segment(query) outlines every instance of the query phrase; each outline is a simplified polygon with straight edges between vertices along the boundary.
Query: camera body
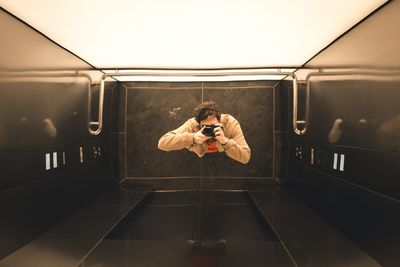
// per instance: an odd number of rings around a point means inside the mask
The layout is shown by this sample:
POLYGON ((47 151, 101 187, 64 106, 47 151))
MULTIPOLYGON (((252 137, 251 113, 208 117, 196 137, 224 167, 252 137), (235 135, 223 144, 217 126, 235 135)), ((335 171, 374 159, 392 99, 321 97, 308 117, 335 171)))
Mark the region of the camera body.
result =
POLYGON ((212 124, 210 125, 206 125, 202 132, 205 135, 211 137, 215 137, 214 129, 219 126, 216 126, 218 125, 212 124))

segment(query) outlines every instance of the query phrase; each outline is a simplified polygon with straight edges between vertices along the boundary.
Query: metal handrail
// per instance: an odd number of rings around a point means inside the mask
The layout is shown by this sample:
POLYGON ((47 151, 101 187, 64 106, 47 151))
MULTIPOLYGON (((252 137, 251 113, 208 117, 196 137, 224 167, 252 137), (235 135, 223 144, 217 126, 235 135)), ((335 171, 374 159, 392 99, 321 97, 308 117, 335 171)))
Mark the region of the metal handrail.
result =
POLYGON ((103 126, 103 116, 104 96, 104 83, 103 85, 103 89, 100 84, 99 96, 98 101, 99 101, 98 110, 98 121, 91 121, 91 112, 92 98, 90 94, 88 105, 89 110, 88 112, 89 116, 88 127, 89 133, 92 135, 98 135, 101 133, 103 126), (97 128, 96 130, 92 130, 91 126, 97 126, 97 128))
POLYGON ((92 131, 90 127, 92 125, 96 123, 97 122, 92 122, 90 121, 91 115, 91 88, 93 83, 90 75, 85 73, 78 72, 70 73, 63 73, 45 72, 41 72, 19 71, 11 72, 5 71, 7 72, 0 72, 0 75, 5 77, 6 78, 34 78, 38 77, 43 78, 61 78, 66 77, 71 78, 82 77, 87 79, 88 81, 88 85, 87 89, 88 95, 88 114, 87 121, 88 129, 90 134, 95 135, 99 134, 102 131, 92 131))
MULTIPOLYGON (((132 72, 121 72, 107 73, 103 75, 100 80, 100 91, 99 98, 103 98, 104 94, 104 89, 105 79, 109 77, 118 76, 166 76, 189 77, 209 77, 222 76, 245 75, 282 75, 291 76, 293 83, 293 128, 295 133, 299 135, 303 135, 306 131, 308 126, 308 114, 307 112, 305 120, 298 120, 298 87, 297 78, 295 74, 291 72, 273 71, 264 71, 259 69, 251 71, 247 70, 235 70, 237 71, 229 70, 199 70, 195 71, 191 70, 186 71, 166 70, 139 70, 132 72), (300 131, 298 125, 303 125, 303 127, 300 131)), ((101 130, 102 125, 102 121, 100 115, 103 112, 99 110, 99 129, 101 130)), ((99 99, 99 103, 103 103, 103 99, 99 99)), ((308 105, 308 96, 307 98, 306 105, 308 105)), ((309 108, 307 106, 306 110, 309 108)))
POLYGON ((400 71, 398 70, 394 70, 390 69, 388 70, 384 69, 380 70, 379 69, 373 70, 356 70, 352 69, 348 71, 336 71, 328 72, 324 71, 320 72, 311 72, 307 75, 306 79, 307 83, 312 77, 317 76, 339 76, 354 75, 375 76, 385 76, 400 75, 400 71))
POLYGON ((297 77, 296 80, 294 78, 293 80, 293 128, 294 132, 298 135, 304 135, 306 132, 308 128, 309 116, 309 111, 308 113, 309 107, 309 91, 307 87, 306 96, 306 106, 305 111, 304 120, 299 120, 298 117, 298 88, 297 77), (299 125, 303 125, 302 129, 301 130, 299 129, 299 125))

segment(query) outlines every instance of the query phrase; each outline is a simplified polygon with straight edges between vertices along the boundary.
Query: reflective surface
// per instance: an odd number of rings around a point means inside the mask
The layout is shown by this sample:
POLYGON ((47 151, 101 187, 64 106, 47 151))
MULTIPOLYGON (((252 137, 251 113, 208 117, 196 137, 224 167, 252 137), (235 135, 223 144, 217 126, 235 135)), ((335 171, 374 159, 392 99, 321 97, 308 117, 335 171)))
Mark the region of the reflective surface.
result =
MULTIPOLYGON (((72 215, 61 221, 36 239, 4 259, 0 260, 0 266, 5 267, 18 266, 33 267, 37 266, 48 267, 58 266, 63 267, 77 266, 81 260, 104 236, 117 223, 136 205, 146 196, 146 193, 127 193, 122 188, 112 187, 115 189, 105 193, 99 199, 85 206, 72 215)), ((54 205, 54 208, 67 208, 54 205)), ((109 188, 112 185, 108 184, 109 188)))
POLYGON ((138 82, 124 83, 128 88, 126 101, 127 107, 126 120, 127 140, 126 144, 127 178, 157 177, 161 178, 184 177, 242 177, 273 177, 274 140, 273 136, 274 124, 274 89, 275 81, 253 81, 251 82, 195 82, 191 83, 163 82, 138 82), (193 109, 203 101, 215 100, 221 108, 222 112, 230 114, 238 120, 244 133, 245 138, 251 149, 252 155, 250 162, 244 165, 229 158, 223 153, 210 153, 199 159, 195 154, 184 149, 177 151, 164 152, 157 149, 157 144, 160 137, 167 132, 177 128, 187 120, 193 117, 193 109))
POLYGON ((156 193, 153 199, 139 212, 126 219, 123 224, 118 225, 82 263, 81 266, 200 266, 206 267, 210 266, 295 266, 280 243, 253 211, 244 193, 220 192, 177 192, 175 193, 156 193))
POLYGON ((204 267, 229 266, 290 266, 294 266, 290 261, 279 243, 259 242, 230 242, 227 246, 227 256, 216 256, 211 254, 199 256, 190 256, 191 247, 184 242, 172 241, 132 240, 107 240, 102 242, 96 250, 80 265, 81 267, 96 266, 141 266, 158 267, 162 266, 181 267, 200 266, 204 267))
POLYGON ((310 128, 309 138, 313 138, 315 143, 328 143, 334 145, 342 145, 387 150, 400 152, 400 108, 397 101, 400 97, 400 93, 398 89, 400 82, 400 70, 398 74, 377 76, 372 76, 356 77, 356 75, 311 78, 310 120, 312 124, 310 128))
POLYGON ((89 136, 87 128, 88 110, 88 88, 90 81, 84 77, 75 77, 74 73, 65 77, 59 72, 53 72, 48 76, 42 72, 21 75, 16 73, 0 73, 0 187, 0 211, 2 215, 0 222, 0 234, 2 238, 0 245, 0 259, 36 238, 50 227, 109 189, 115 182, 112 178, 111 158, 113 150, 111 144, 111 100, 113 83, 109 84, 106 90, 106 103, 105 130, 103 135, 95 137, 89 136), (81 147, 84 159, 81 163, 79 152, 81 147))
POLYGON ((372 257, 358 247, 349 239, 331 225, 322 219, 305 205, 306 204, 281 187, 280 189, 263 192, 251 192, 252 197, 263 214, 274 228, 281 241, 289 251, 298 266, 337 266, 358 267, 362 266, 376 267, 380 266, 372 257))
MULTIPOLYGON (((400 195, 400 153, 399 138, 400 134, 399 121, 400 75, 381 70, 382 75, 341 75, 312 78, 310 101, 310 126, 308 134, 302 137, 291 136, 289 151, 289 167, 290 175, 285 184, 289 187, 321 216, 346 234, 349 238, 381 264, 385 266, 397 266, 399 261, 398 248, 400 244, 400 236, 398 228, 400 209, 399 203, 400 195)), ((329 73, 328 69, 323 73, 329 73)))

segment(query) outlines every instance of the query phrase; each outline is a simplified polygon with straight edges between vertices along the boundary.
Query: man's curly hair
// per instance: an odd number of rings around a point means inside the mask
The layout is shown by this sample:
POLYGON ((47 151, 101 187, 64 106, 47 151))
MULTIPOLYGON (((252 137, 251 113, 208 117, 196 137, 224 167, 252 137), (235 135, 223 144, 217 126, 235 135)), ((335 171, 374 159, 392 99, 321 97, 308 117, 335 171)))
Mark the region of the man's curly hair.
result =
POLYGON ((206 101, 208 102, 204 102, 195 108, 194 113, 195 118, 198 123, 201 123, 199 122, 206 119, 210 116, 215 116, 218 120, 219 121, 221 117, 220 107, 214 102, 212 101, 206 101))

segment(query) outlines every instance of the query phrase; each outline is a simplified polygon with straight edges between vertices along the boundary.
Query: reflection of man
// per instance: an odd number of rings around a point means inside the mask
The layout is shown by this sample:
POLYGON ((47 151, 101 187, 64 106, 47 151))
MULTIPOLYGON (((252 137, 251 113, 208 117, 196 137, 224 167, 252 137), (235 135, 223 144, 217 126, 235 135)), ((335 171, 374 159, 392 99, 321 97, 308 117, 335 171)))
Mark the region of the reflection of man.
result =
POLYGON ((246 142, 239 123, 234 117, 228 114, 221 114, 219 106, 215 103, 211 101, 200 104, 195 110, 195 117, 188 120, 178 128, 163 135, 158 142, 158 148, 165 151, 178 150, 185 148, 195 153, 200 157, 204 156, 207 153, 220 152, 224 152, 231 158, 245 164, 249 162, 251 154, 251 150, 246 142))

